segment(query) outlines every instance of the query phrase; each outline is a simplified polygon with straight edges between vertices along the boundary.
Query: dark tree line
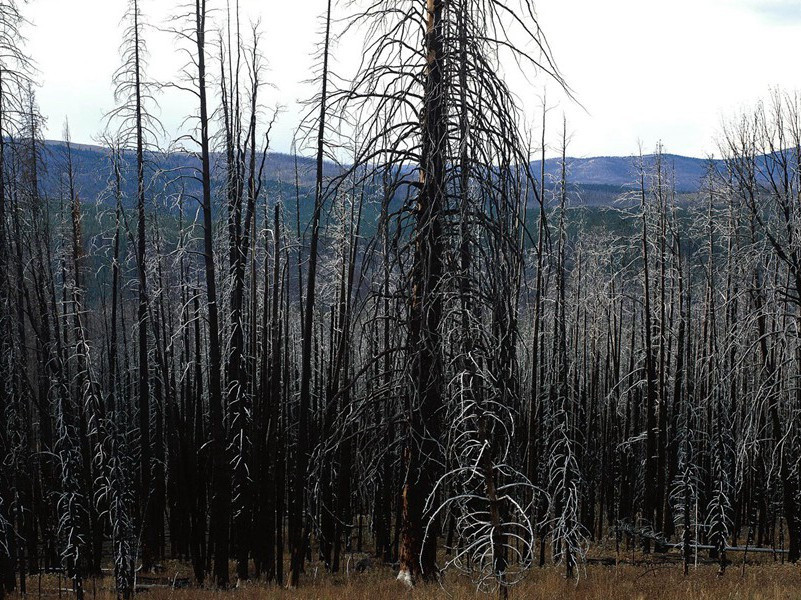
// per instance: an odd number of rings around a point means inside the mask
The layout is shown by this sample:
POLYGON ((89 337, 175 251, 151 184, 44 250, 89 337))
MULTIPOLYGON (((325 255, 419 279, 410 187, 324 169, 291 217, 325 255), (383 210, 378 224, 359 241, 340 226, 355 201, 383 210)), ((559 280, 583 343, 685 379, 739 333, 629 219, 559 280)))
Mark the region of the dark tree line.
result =
MULTIPOLYGON (((0 595, 27 588, 29 576, 47 569, 66 573, 80 599, 85 581, 112 565, 118 597, 131 598, 138 570, 149 572, 169 557, 190 562, 198 585, 229 586, 232 560, 236 577, 299 586, 310 560, 335 573, 353 552, 397 565, 401 581, 435 581, 447 567, 468 572, 482 589, 505 591, 530 569, 554 561, 576 576, 590 544, 613 542, 618 552, 681 550, 686 574, 699 548, 708 548, 724 570, 732 548, 769 548, 796 562, 801 552, 801 392, 799 195, 801 191, 801 110, 796 96, 779 93, 722 132, 722 163, 711 163, 699 197, 681 202, 672 183, 671 164, 658 147, 652 161, 634 159, 638 176, 613 210, 626 225, 618 230, 592 226, 574 209, 564 125, 560 175, 554 182, 528 168, 535 151, 522 125, 526 113, 502 77, 501 64, 513 63, 564 85, 528 1, 437 0, 359 3, 346 18, 335 18, 336 4, 326 3, 316 93, 298 135, 298 148, 314 155, 311 188, 303 185, 300 159, 286 186, 267 186, 265 171, 275 113, 263 107, 264 67, 258 26, 244 26, 238 6, 189 2, 166 25, 187 60, 178 79, 158 86, 147 78, 147 29, 139 0, 129 2, 115 101, 102 139, 106 188, 98 198, 82 198, 69 129, 59 145, 44 144, 18 5, 5 0, 0 5, 0 595), (154 115, 157 88, 184 93, 192 102, 186 133, 166 151, 191 156, 180 169, 166 167, 162 130, 154 115), (366 31, 365 58, 352 79, 336 76, 330 60, 338 35, 352 35, 366 31)), ((545 105, 539 151, 546 152, 545 105)))

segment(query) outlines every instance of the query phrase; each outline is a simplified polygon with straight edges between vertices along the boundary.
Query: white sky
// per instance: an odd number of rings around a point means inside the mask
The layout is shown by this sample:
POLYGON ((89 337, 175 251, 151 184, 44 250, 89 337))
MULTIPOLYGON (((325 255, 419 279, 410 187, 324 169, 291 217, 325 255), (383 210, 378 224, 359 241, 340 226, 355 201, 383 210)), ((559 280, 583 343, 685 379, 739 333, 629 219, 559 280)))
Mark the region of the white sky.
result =
MULTIPOLYGON (((566 113, 571 134, 570 155, 628 155, 636 152, 639 141, 649 150, 661 139, 669 153, 704 156, 715 151, 714 138, 722 120, 754 104, 775 85, 791 90, 801 88, 801 71, 797 66, 801 33, 801 0, 537 0, 538 21, 549 39, 557 63, 587 112, 560 95, 557 87, 539 75, 527 86, 517 74, 513 86, 525 100, 527 118, 538 124, 539 97, 547 83, 549 104, 553 104, 550 143, 557 145, 562 111, 566 113)), ((73 141, 91 143, 101 128, 104 113, 113 107, 111 76, 119 64, 120 21, 127 3, 123 0, 31 0, 24 10, 34 25, 27 30, 29 52, 38 65, 41 84, 37 98, 48 121, 47 138, 60 138, 64 118, 69 117, 73 141)), ((309 96, 313 89, 302 82, 308 78, 325 0, 240 0, 247 19, 260 18, 264 29, 263 49, 269 64, 268 78, 273 85, 268 102, 287 107, 274 132, 273 149, 287 152, 298 120, 298 100, 309 96)), ((151 56, 149 75, 158 80, 170 80, 182 62, 171 36, 154 30, 146 32, 151 56)), ((168 130, 176 130, 184 116, 195 109, 194 98, 172 92, 161 97, 161 118, 168 130)), ((142 8, 152 25, 161 25, 180 0, 141 0, 142 8)), ((334 58, 344 71, 358 56, 341 46, 334 58)))

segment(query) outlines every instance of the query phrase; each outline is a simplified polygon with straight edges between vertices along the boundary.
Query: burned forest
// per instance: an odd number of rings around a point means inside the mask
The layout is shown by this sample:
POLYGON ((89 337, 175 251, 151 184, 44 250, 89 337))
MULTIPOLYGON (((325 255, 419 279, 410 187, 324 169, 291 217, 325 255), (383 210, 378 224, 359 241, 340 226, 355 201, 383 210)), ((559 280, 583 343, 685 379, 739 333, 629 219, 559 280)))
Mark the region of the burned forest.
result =
POLYGON ((764 560, 796 571, 801 552, 801 94, 777 87, 723 123, 693 191, 677 186, 676 160, 658 143, 625 159, 628 177, 603 205, 583 204, 572 171, 570 122, 547 99, 546 86, 577 106, 583 101, 553 53, 533 0, 320 0, 308 90, 288 154, 272 146, 284 112, 267 98, 275 87, 263 41, 277 23, 256 20, 234 0, 177 1, 164 21, 147 15, 153 0, 114 2, 123 35, 114 57, 113 106, 106 107, 91 144, 75 142, 68 120, 57 142, 37 99, 41 74, 25 43, 31 0, 0 0, 0 598, 43 595, 43 583, 81 600, 103 589, 119 600, 180 582, 191 590, 294 589, 297 594, 322 578, 378 570, 400 597, 457 578, 474 590, 504 598, 542 569, 556 572, 575 589, 596 565, 667 559, 688 580, 701 563, 722 579, 764 560), (166 35, 183 65, 167 81, 150 75, 160 56, 148 42, 166 35), (160 105, 166 96, 180 100, 185 117, 177 133, 162 123, 160 105), (336 58, 349 42, 362 48, 354 66, 336 58), (514 70, 528 81, 524 95, 506 76, 514 70))

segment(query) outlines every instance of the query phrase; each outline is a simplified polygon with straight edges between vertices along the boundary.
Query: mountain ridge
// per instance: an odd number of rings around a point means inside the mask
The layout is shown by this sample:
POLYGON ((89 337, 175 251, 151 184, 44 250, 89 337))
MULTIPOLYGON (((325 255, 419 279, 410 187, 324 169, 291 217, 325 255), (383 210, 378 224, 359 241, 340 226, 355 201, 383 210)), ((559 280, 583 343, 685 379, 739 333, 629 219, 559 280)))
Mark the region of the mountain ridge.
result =
MULTIPOLYGON (((568 183, 586 186, 604 185, 626 188, 639 184, 638 166, 639 156, 596 156, 587 158, 575 157, 566 157, 568 183)), ((674 154, 661 154, 665 174, 674 180, 677 193, 693 193, 699 191, 703 179, 710 165, 719 166, 720 160, 704 159, 674 154)), ((558 181, 561 169, 561 158, 545 159, 546 180, 558 181)), ((651 169, 656 163, 656 154, 649 154, 642 157, 645 167, 651 169)), ((541 171, 541 161, 537 160, 530 163, 533 172, 537 177, 541 171)))
MULTIPOLYGON (((639 157, 633 156, 566 157, 568 182, 572 189, 577 190, 581 203, 596 205, 608 204, 625 191, 639 184, 638 167, 639 157)), ((300 188, 314 187, 314 158, 269 151, 265 165, 264 178, 269 189, 291 191, 297 179, 300 188)), ((97 196, 107 187, 108 155, 107 148, 93 144, 71 143, 78 186, 84 198, 97 196)), ((662 154, 662 161, 667 176, 673 179, 678 193, 696 193, 710 164, 716 166, 721 162, 674 154, 662 154)), ((46 162, 50 176, 63 171, 63 155, 66 142, 57 140, 45 140, 46 162)), ((190 168, 196 157, 188 152, 150 152, 151 157, 161 154, 164 170, 190 168)), ((561 158, 550 158, 545 160, 546 186, 558 182, 561 172, 561 158)), ((541 160, 530 162, 531 173, 538 178, 541 172, 541 160)), ((653 168, 657 155, 649 154, 642 157, 647 168, 653 168)), ((335 173, 340 167, 327 160, 326 171, 335 173)), ((214 152, 213 161, 224 161, 224 155, 214 152)), ((133 155, 128 153, 126 163, 132 161, 133 155)))

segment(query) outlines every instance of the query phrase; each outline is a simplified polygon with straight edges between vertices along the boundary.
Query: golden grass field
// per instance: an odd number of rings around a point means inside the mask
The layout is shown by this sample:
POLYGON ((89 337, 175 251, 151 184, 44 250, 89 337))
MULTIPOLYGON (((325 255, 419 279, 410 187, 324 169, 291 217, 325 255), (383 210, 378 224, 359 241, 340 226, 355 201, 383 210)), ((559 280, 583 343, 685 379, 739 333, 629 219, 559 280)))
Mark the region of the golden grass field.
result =
MULTIPOLYGON (((532 600, 615 600, 619 599, 654 600, 683 599, 718 600, 801 600, 801 565, 780 564, 767 560, 757 564, 747 564, 744 575, 735 557, 734 562, 720 578, 715 565, 700 565, 684 578, 680 564, 639 562, 635 565, 625 564, 615 566, 587 565, 578 581, 565 579, 563 569, 559 567, 533 568, 522 582, 510 589, 509 598, 532 600)), ((451 573, 446 574, 441 585, 421 585, 411 591, 395 580, 393 569, 381 566, 368 572, 330 575, 312 565, 303 578, 299 590, 289 590, 253 581, 225 591, 190 587, 185 589, 155 588, 142 592, 139 598, 158 600, 282 600, 298 599, 331 600, 389 600, 394 599, 425 600, 432 599, 455 600, 497 597, 478 593, 468 578, 451 573)), ((58 577, 48 576, 28 578, 28 598, 58 598, 58 577)), ((115 600, 111 579, 85 582, 86 599, 115 600)), ((187 566, 168 562, 160 578, 190 575, 187 566)), ((74 596, 65 590, 60 597, 67 599, 74 596)), ((69 583, 61 579, 61 589, 69 588, 69 583)))

